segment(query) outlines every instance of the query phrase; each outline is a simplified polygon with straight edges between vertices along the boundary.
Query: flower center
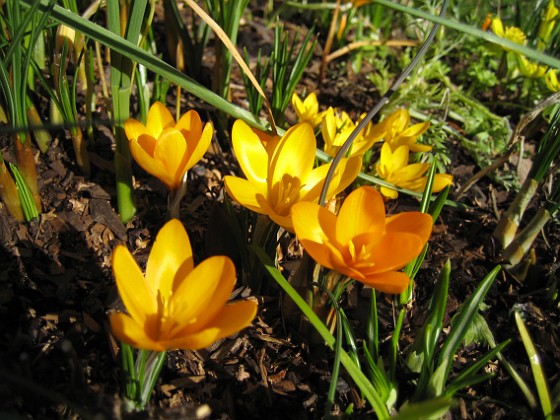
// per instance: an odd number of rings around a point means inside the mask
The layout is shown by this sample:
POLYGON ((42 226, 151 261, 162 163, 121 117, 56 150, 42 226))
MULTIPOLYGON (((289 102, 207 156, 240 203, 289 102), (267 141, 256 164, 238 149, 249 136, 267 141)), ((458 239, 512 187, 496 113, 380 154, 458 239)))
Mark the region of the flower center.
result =
POLYGON ((296 177, 286 174, 284 174, 280 182, 276 183, 273 188, 273 192, 271 195, 271 204, 275 211, 280 215, 285 216, 289 215, 289 211, 291 207, 297 200, 301 186, 301 181, 296 177))

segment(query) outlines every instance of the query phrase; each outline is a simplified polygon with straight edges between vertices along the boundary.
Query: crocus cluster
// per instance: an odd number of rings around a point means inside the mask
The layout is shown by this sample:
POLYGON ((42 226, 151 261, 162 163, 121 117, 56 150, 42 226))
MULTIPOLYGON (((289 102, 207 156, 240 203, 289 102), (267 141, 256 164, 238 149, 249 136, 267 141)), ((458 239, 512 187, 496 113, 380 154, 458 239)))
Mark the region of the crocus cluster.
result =
MULTIPOLYGON (((508 64, 513 66, 509 68, 513 72, 518 72, 525 77, 535 79, 542 79, 549 90, 555 92, 560 90, 560 85, 557 74, 558 70, 553 68, 533 62, 523 55, 505 48, 509 57, 508 64)), ((540 23, 536 39, 536 45, 537 49, 543 51, 546 47, 548 42, 559 19, 560 13, 553 0, 549 0, 549 2, 540 23)), ((492 31, 498 36, 521 45, 526 45, 528 41, 527 36, 522 29, 515 26, 505 26, 500 18, 493 18, 491 25, 492 31)))
MULTIPOLYGON (((423 191, 428 180, 425 174, 431 166, 427 163, 409 163, 411 152, 422 153, 431 151, 432 147, 418 142, 420 136, 428 130, 430 123, 424 122, 412 124, 409 112, 405 109, 398 109, 377 124, 369 122, 355 139, 348 153, 348 157, 361 157, 378 142, 383 142, 379 156, 379 161, 375 166, 378 177, 398 187, 419 192, 423 191)), ((299 120, 312 121, 313 126, 320 125, 325 152, 334 157, 360 121, 366 116, 362 114, 355 123, 346 112, 340 112, 331 107, 320 113, 316 94, 311 93, 303 101, 294 93, 292 104, 299 120)), ((452 183, 453 177, 448 174, 436 174, 433 185, 433 191, 437 193, 452 183)), ((386 200, 398 198, 398 192, 393 188, 384 186, 379 189, 386 200)))

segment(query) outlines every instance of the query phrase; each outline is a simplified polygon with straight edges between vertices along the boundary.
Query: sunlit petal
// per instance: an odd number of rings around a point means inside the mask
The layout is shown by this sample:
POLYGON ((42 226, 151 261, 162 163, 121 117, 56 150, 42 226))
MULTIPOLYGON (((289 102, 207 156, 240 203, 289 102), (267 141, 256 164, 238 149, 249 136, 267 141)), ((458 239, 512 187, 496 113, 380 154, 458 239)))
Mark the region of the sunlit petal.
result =
POLYGON ((162 102, 156 101, 150 108, 148 113, 147 120, 146 128, 149 134, 151 134, 154 138, 158 138, 165 128, 172 127, 175 125, 175 121, 171 113, 168 109, 162 102))
POLYGON ((131 154, 136 162, 147 172, 154 176, 166 184, 171 189, 175 182, 169 173, 167 169, 161 161, 155 159, 149 154, 135 141, 131 141, 129 144, 131 154))
POLYGON ((294 126, 287 131, 276 149, 270 165, 272 173, 268 173, 268 182, 270 187, 282 181, 283 175, 288 174, 301 179, 305 179, 312 169, 315 160, 316 140, 314 135, 312 126, 307 123, 301 123, 294 126))
POLYGON ((402 268, 410 261, 420 254, 425 243, 420 236, 412 233, 403 233, 405 232, 392 233, 388 232, 383 237, 372 249, 372 253, 376 264, 371 272, 376 273, 395 270, 402 268))
POLYGON ((433 192, 438 192, 442 190, 449 185, 452 185, 453 181, 453 176, 449 174, 437 174, 434 176, 433 187, 433 192))
POLYGON ((160 343, 168 349, 182 348, 196 350, 205 348, 209 346, 218 339, 226 337, 241 330, 249 325, 257 314, 257 302, 250 300, 233 303, 225 306, 203 329, 194 333, 183 336, 177 336, 176 338, 160 343))
POLYGON ((194 110, 190 110, 183 114, 175 126, 175 128, 182 132, 186 139, 197 139, 201 136, 202 132, 202 122, 198 113, 194 110))
POLYGON ((187 170, 193 167, 197 163, 198 163, 207 151, 210 146, 213 136, 214 130, 211 122, 205 124, 200 137, 192 138, 187 137, 187 141, 189 149, 189 155, 188 160, 185 166, 187 170))
POLYGON ((367 232, 382 235, 385 228, 385 206, 381 194, 372 187, 363 187, 355 190, 346 198, 341 207, 336 222, 336 238, 341 243, 348 243, 353 237, 367 232))
POLYGON ((157 312, 156 289, 152 289, 153 285, 148 283, 128 249, 123 245, 118 245, 113 252, 112 261, 112 267, 118 290, 125 307, 129 313, 131 317, 139 323, 143 323, 148 315, 153 314, 157 312))
POLYGON ((168 349, 164 347, 158 342, 153 340, 146 333, 144 325, 139 324, 131 317, 123 313, 114 313, 116 314, 111 314, 109 319, 112 333, 121 341, 135 347, 160 352, 168 349))
POLYGON ((410 281, 409 277, 402 272, 392 271, 370 275, 360 280, 363 283, 384 293, 397 294, 404 292, 408 286, 410 281))
POLYGON ((138 121, 130 118, 125 121, 124 126, 126 136, 130 140, 136 139, 137 140, 140 136, 144 135, 148 135, 153 138, 154 138, 148 131, 144 125, 138 121))
POLYGON ((186 171, 186 167, 188 148, 186 140, 183 136, 182 133, 174 128, 169 128, 164 130, 157 142, 156 148, 154 152, 154 159, 161 162, 164 166, 168 174, 168 178, 172 179, 173 183, 169 187, 174 189, 180 184, 184 174, 186 171))
POLYGON ((224 176, 224 186, 229 196, 234 200, 243 206, 255 212, 262 214, 267 214, 265 210, 262 207, 260 200, 265 199, 266 201, 266 186, 262 185, 254 184, 245 179, 232 176, 224 176))
POLYGON ((431 234, 433 223, 432 217, 427 214, 419 212, 406 212, 390 216, 386 218, 386 231, 389 233, 396 233, 400 232, 409 233, 413 233, 419 236, 422 242, 427 242, 431 234))
POLYGON ((259 183, 266 183, 268 171, 269 159, 267 152, 258 135, 242 120, 237 120, 234 124, 232 130, 232 142, 235 153, 242 171, 249 181, 259 183))
POLYGON ((149 256, 146 268, 146 281, 151 285, 153 290, 158 290, 161 297, 168 300, 178 285, 173 282, 179 269, 187 274, 193 270, 194 265, 190 241, 188 236, 181 222, 176 219, 172 219, 163 226, 158 233, 155 241, 149 256))

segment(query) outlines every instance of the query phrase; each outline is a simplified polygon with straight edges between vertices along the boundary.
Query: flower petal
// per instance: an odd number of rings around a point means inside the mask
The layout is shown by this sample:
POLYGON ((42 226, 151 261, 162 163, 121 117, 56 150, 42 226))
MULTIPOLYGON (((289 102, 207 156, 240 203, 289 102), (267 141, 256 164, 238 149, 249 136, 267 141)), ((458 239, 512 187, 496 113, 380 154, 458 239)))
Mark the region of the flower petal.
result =
POLYGON ((405 273, 396 271, 391 271, 367 276, 361 282, 368 286, 385 293, 396 294, 402 293, 407 288, 410 281, 409 277, 405 273))
POLYGON ((121 341, 130 345, 136 348, 150 350, 159 352, 168 350, 156 341, 152 340, 146 333, 144 327, 129 316, 123 313, 116 313, 110 315, 109 319, 112 333, 121 341))
POLYGON ((282 178, 286 174, 301 180, 305 179, 312 169, 315 159, 316 141, 312 126, 307 123, 299 123, 291 128, 285 133, 277 147, 272 158, 268 175, 268 184, 270 189, 276 184, 282 182, 282 178))
POLYGON ((155 159, 140 146, 137 141, 133 140, 129 142, 129 145, 131 154, 140 167, 150 174, 166 184, 169 188, 173 188, 174 182, 163 163, 160 161, 155 159))
POLYGON ((112 268, 118 290, 125 307, 133 319, 140 324, 144 323, 146 319, 149 315, 157 313, 157 303, 156 299, 157 293, 153 286, 147 282, 132 255, 124 245, 118 245, 113 252, 112 259, 112 268))
POLYGON ((145 126, 141 123, 134 119, 130 118, 125 121, 124 125, 125 133, 129 141, 134 139, 137 140, 140 136, 144 135, 148 135, 153 138, 149 133, 145 126))
POLYGON ((397 232, 387 232, 381 239, 371 250, 375 263, 371 270, 365 270, 371 274, 400 269, 413 259, 420 254, 425 244, 421 237, 413 233, 397 232))
POLYGON ((442 190, 449 185, 452 185, 453 181, 453 176, 449 174, 436 174, 434 177, 433 187, 432 191, 434 192, 438 192, 442 190))
POLYGON ((155 138, 158 138, 165 128, 172 127, 175 125, 175 121, 171 113, 168 109, 162 102, 156 101, 150 108, 148 113, 146 126, 147 132, 155 138))
POLYGON ((194 110, 190 110, 184 114, 183 114, 175 126, 175 128, 182 132, 185 138, 199 138, 202 133, 202 122, 198 113, 194 110))
POLYGON ((195 350, 205 348, 209 346, 218 339, 225 337, 241 330, 250 324, 256 315, 258 307, 256 301, 248 300, 233 303, 225 306, 202 330, 195 333, 183 336, 179 336, 172 340, 161 342, 161 344, 170 349, 190 349, 195 350))
POLYGON ((427 242, 432 232, 433 220, 431 216, 427 214, 419 212, 406 212, 390 216, 386 218, 386 233, 397 233, 401 232, 412 233, 419 236, 423 243, 427 242))
POLYGON ((168 184, 170 188, 174 189, 181 183, 183 176, 186 171, 186 165, 189 152, 186 139, 180 131, 173 128, 166 128, 159 138, 154 151, 154 159, 161 162, 166 169, 168 176, 172 181, 171 185, 168 184))
POLYGON ((262 200, 266 201, 266 185, 262 185, 254 184, 245 179, 229 175, 224 177, 224 186, 229 196, 234 200, 243 206, 255 212, 262 214, 268 214, 263 208, 260 203, 262 200))
POLYGON ((198 163, 207 151, 210 146, 214 132, 213 124, 209 122, 205 124, 200 137, 195 138, 191 138, 186 135, 189 151, 189 155, 188 160, 186 164, 186 169, 188 170, 198 163))
POLYGON ((250 182, 259 183, 266 183, 268 175, 269 157, 264 146, 259 137, 251 128, 248 124, 241 120, 236 120, 232 129, 232 142, 236 157, 244 174, 250 182))
POLYGON ((236 273, 234 265, 228 257, 222 256, 213 256, 203 261, 183 280, 175 291, 170 302, 170 315, 177 323, 171 336, 190 334, 201 329, 220 312, 230 296, 236 281, 236 273))
POLYGON ((335 241, 335 236, 336 216, 325 208, 317 204, 306 202, 300 202, 293 206, 291 212, 295 232, 302 245, 307 252, 315 261, 324 266, 333 269, 342 264, 344 259, 338 245, 335 241))
POLYGON ((339 244, 348 244, 352 238, 364 233, 383 235, 385 228, 385 206, 381 194, 372 187, 363 186, 356 189, 346 198, 341 207, 336 222, 336 238, 339 244))
POLYGON ((172 219, 163 226, 158 233, 149 256, 146 269, 146 280, 151 286, 153 291, 158 291, 159 297, 167 302, 179 285, 177 282, 177 273, 180 272, 182 276, 185 276, 193 270, 194 265, 192 251, 190 241, 186 231, 181 222, 176 219, 172 219))

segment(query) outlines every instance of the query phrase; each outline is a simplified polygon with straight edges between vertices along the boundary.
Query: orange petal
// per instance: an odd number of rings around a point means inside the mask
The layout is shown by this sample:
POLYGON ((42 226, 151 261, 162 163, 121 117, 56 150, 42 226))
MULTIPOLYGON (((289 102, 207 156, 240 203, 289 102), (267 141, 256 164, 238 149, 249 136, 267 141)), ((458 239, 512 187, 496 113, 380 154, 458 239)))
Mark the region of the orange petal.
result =
POLYGON ((144 125, 138 121, 130 118, 125 121, 124 125, 125 133, 129 141, 134 139, 136 140, 142 135, 150 135, 148 131, 144 125))
POLYGON ((381 273, 368 276, 360 281, 366 285, 385 293, 396 294, 404 292, 408 286, 410 281, 409 277, 402 272, 392 271, 381 273))
POLYGON ((386 233, 378 243, 371 250, 375 264, 371 270, 367 270, 368 273, 377 273, 399 269, 403 267, 414 258, 419 255, 422 250, 425 243, 420 236, 412 233, 396 232, 386 233))
POLYGON ((138 144, 146 153, 152 157, 153 157, 157 142, 157 139, 148 134, 142 134, 135 140, 138 144))
POLYGON ((228 175, 224 177, 224 184, 226 191, 231 198, 243 206, 255 212, 262 214, 268 214, 262 207, 261 202, 262 200, 266 201, 266 185, 256 185, 245 179, 228 175))
POLYGON ((170 315, 176 322, 175 331, 182 335, 189 334, 202 328, 221 311, 230 296, 236 281, 236 273, 234 265, 228 257, 222 256, 213 256, 203 261, 185 278, 181 281, 170 302, 170 315))
POLYGON ((158 352, 168 350, 156 341, 153 340, 147 335, 143 325, 137 323, 128 315, 122 313, 110 314, 109 319, 112 333, 121 341, 139 349, 151 350, 158 352))
POLYGON ((386 233, 397 233, 401 232, 408 233, 412 233, 418 235, 423 243, 427 243, 432 231, 433 221, 431 216, 427 214, 419 212, 406 212, 391 216, 386 218, 386 233))
POLYGON ((268 175, 269 159, 267 152, 258 135, 242 120, 237 120, 234 124, 232 130, 232 142, 235 153, 242 171, 249 181, 257 183, 266 183, 268 175))
POLYGON ((154 159, 162 163, 167 172, 168 176, 173 182, 170 188, 176 188, 181 182, 186 170, 186 165, 188 158, 187 152, 189 152, 186 140, 180 131, 179 131, 174 128, 166 128, 159 138, 154 153, 154 159))
POLYGON ((157 313, 157 302, 156 300, 157 292, 145 279, 140 269, 128 249, 123 245, 118 245, 113 252, 112 259, 112 268, 119 293, 124 304, 131 317, 139 323, 144 323, 146 319, 149 315, 157 313))
POLYGON ((195 333, 182 336, 178 336, 174 339, 160 343, 170 349, 190 349, 195 350, 205 348, 209 346, 218 339, 225 337, 241 330, 248 326, 252 321, 256 315, 258 307, 255 301, 250 300, 237 302, 224 306, 222 310, 201 330, 195 333))
POLYGON ((148 259, 146 270, 146 280, 164 301, 168 300, 178 286, 176 283, 177 272, 181 272, 184 277, 193 270, 194 265, 190 241, 186 231, 180 221, 176 219, 172 219, 163 226, 158 233, 148 259))
POLYGON ((129 144, 131 154, 136 162, 147 172, 156 177, 166 184, 170 188, 174 188, 174 179, 172 179, 162 161, 156 160, 143 149, 137 142, 133 140, 129 144))
POLYGON ((346 198, 340 209, 336 223, 336 235, 337 241, 341 244, 348 244, 352 238, 364 233, 374 233, 378 235, 383 235, 385 228, 385 207, 384 202, 380 193, 372 187, 364 186, 356 189, 346 198))
POLYGON ((335 241, 335 236, 336 216, 325 208, 316 204, 305 202, 301 202, 294 205, 291 210, 293 223, 295 232, 304 248, 313 259, 323 266, 334 269, 337 266, 344 264, 344 259, 338 245, 335 241), (332 246, 328 246, 329 242, 332 246))
POLYGON ((175 126, 175 128, 182 132, 184 136, 188 139, 192 138, 197 139, 201 136, 202 132, 202 122, 198 113, 194 110, 190 110, 184 114, 183 114, 175 126))
POLYGON ((205 124, 200 137, 192 138, 186 137, 189 149, 189 156, 186 165, 187 170, 193 167, 197 163, 198 163, 207 151, 211 143, 213 137, 214 131, 212 123, 209 122, 205 124))
POLYGON ((165 128, 172 127, 175 125, 175 121, 171 113, 163 103, 156 101, 150 108, 148 113, 146 126, 147 132, 155 138, 158 138, 165 128))

